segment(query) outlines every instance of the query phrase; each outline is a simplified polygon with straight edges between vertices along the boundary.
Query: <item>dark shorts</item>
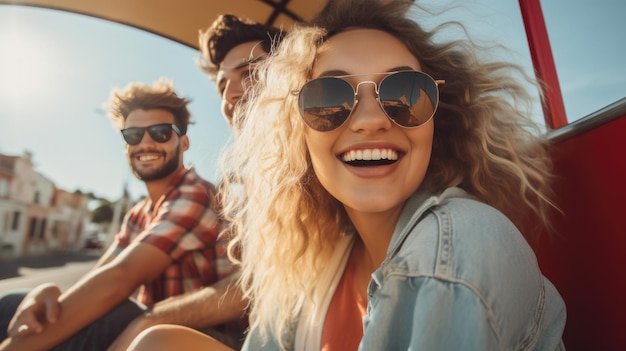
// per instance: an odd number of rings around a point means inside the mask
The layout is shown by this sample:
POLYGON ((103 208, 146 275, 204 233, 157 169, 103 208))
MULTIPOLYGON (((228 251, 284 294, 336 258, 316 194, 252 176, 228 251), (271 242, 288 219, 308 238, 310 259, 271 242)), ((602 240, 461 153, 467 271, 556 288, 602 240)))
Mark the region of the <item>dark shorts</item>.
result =
MULTIPOLYGON (((105 351, 122 332, 130 322, 145 311, 145 307, 141 304, 129 299, 121 303, 108 313, 101 318, 86 327, 61 344, 51 350, 53 351, 105 351)), ((8 325, 18 306, 28 292, 28 290, 18 290, 0 294, 0 341, 4 340, 7 336, 7 331, 8 325)))

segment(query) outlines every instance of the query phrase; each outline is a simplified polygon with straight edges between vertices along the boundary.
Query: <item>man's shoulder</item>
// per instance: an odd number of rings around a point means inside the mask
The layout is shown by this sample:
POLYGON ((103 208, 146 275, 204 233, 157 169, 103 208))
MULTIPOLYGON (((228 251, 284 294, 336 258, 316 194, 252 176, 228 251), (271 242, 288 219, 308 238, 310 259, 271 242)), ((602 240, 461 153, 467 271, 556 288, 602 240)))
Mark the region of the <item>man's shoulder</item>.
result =
POLYGON ((145 210, 146 206, 149 201, 149 198, 145 197, 138 201, 133 205, 131 207, 127 212, 127 215, 134 214, 140 214, 145 212, 145 210))
POLYGON ((216 187, 214 184, 198 175, 192 167, 191 169, 187 170, 181 182, 178 183, 173 191, 168 194, 166 201, 172 201, 178 199, 183 199, 205 204, 208 206, 216 201, 217 192, 216 187))
POLYGON ((195 170, 194 168, 189 168, 184 175, 182 184, 187 184, 200 186, 206 188, 215 189, 215 185, 213 183, 199 175, 195 170))
POLYGON ((180 187, 188 191, 203 191, 211 193, 214 197, 216 190, 216 186, 211 182, 198 175, 193 168, 186 173, 183 181, 180 185, 180 187))

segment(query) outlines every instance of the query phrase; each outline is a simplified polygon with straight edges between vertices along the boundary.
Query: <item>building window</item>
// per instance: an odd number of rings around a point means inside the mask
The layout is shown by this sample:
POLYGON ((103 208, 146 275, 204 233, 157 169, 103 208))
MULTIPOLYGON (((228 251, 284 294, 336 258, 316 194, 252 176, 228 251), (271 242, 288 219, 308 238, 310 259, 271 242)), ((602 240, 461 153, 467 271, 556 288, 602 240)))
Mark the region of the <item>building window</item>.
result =
POLYGON ((0 198, 4 198, 8 197, 8 181, 5 179, 0 179, 0 198))
POLYGON ((18 211, 15 211, 13 214, 13 219, 11 227, 12 230, 17 230, 19 227, 20 215, 22 214, 18 211))
POLYGON ((37 225, 37 219, 36 217, 32 217, 30 220, 30 224, 28 234, 29 232, 28 237, 32 239, 33 237, 34 239, 36 231, 37 225))
POLYGON ((45 235, 46 227, 47 222, 45 218, 44 218, 40 221, 39 234, 39 239, 44 239, 45 235))

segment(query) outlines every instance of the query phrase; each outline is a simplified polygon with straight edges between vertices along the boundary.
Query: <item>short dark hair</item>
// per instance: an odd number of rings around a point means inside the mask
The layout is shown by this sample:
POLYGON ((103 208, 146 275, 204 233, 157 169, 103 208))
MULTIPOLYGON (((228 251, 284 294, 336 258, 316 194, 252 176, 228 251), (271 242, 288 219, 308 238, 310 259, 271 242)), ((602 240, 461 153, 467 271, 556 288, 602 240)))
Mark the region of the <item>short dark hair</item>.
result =
POLYGON ((220 69, 220 65, 229 51, 236 46, 247 42, 256 41, 260 41, 262 49, 269 54, 273 45, 280 42, 283 36, 283 31, 277 28, 254 22, 250 20, 238 17, 231 14, 223 14, 216 19, 209 28, 199 33, 199 45, 202 54, 199 59, 199 65, 202 70, 207 73, 212 80, 215 80, 217 72, 220 69))

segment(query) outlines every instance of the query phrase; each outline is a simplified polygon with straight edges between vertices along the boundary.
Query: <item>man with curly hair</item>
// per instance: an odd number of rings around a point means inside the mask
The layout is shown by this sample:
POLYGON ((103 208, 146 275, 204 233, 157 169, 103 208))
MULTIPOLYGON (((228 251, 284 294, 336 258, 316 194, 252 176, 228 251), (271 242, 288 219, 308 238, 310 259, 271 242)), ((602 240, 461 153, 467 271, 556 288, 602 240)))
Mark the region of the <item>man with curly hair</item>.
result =
MULTIPOLYGON (((126 215, 120 231, 94 268, 64 293, 56 284, 44 284, 25 294, 12 294, 0 299, 3 324, 10 318, 8 337, 0 346, 2 350, 36 350, 40 349, 69 350, 105 350, 133 319, 139 316, 153 313, 155 304, 211 286, 227 278, 234 270, 225 254, 226 240, 220 236, 224 225, 218 214, 220 209, 214 185, 200 177, 193 168, 185 168, 182 155, 190 146, 187 130, 191 117, 187 107, 189 100, 177 95, 170 81, 160 80, 152 85, 132 83, 122 90, 113 91, 108 106, 109 114, 126 143, 126 152, 131 170, 136 177, 145 183, 148 196, 133 207, 126 215), (129 298, 137 291, 136 300, 129 298)), ((215 329, 222 332, 231 330, 235 327, 226 324, 215 329)), ((240 307, 238 317, 244 315, 240 307)), ((2 332, 8 331, 5 324, 2 332)))

